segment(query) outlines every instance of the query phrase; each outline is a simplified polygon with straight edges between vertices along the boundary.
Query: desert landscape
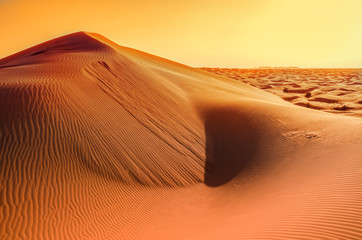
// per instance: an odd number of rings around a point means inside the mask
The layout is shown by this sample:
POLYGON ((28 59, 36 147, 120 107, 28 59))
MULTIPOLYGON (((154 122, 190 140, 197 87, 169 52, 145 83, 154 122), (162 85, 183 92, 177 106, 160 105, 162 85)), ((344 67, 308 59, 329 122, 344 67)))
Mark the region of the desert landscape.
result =
POLYGON ((362 69, 347 69, 343 68, 335 69, 310 69, 288 68, 279 68, 265 67, 263 68, 246 69, 210 68, 200 68, 204 70, 240 81, 274 94, 285 100, 293 103, 297 105, 333 113, 342 113, 346 115, 362 117, 362 69))
POLYGON ((0 60, 0 239, 232 239, 362 239, 362 162, 361 69, 197 69, 130 48, 120 46, 99 34, 84 32, 76 32, 32 47, 0 60))

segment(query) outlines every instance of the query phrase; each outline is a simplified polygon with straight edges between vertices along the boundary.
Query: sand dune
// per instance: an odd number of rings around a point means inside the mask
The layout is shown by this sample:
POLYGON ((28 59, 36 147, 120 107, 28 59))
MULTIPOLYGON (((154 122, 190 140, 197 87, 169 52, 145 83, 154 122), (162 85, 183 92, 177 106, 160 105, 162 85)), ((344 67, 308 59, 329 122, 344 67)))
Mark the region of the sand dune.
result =
POLYGON ((322 112, 294 105, 270 93, 236 81, 199 70, 129 48, 122 47, 97 34, 79 32, 49 41, 0 60, 0 239, 362 239, 362 233, 362 147, 362 123, 360 118, 322 112))

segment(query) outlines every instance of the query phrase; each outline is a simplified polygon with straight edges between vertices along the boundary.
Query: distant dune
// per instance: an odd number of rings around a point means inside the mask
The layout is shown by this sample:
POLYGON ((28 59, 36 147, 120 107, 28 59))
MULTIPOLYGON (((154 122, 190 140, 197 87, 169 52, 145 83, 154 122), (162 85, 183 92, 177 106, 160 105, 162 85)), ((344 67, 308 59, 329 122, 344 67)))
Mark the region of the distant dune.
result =
POLYGON ((362 239, 362 118, 326 113, 294 105, 272 94, 237 81, 212 74, 132 49, 120 46, 97 34, 79 32, 49 41, 0 60, 0 239, 232 239, 362 239))
POLYGON ((362 69, 342 69, 293 69, 289 68, 251 69, 223 68, 201 68, 204 70, 240 81, 272 93, 287 101, 291 102, 297 105, 333 113, 362 117, 362 69))

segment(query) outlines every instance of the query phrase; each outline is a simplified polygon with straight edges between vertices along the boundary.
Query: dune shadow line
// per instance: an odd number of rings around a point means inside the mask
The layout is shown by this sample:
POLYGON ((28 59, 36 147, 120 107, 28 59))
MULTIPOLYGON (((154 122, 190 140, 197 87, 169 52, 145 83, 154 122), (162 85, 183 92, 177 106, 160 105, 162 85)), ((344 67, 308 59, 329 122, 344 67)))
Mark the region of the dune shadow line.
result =
POLYGON ((231 109, 218 109, 208 112, 206 115, 205 125, 206 143, 206 160, 204 181, 206 185, 213 187, 224 185, 240 173, 242 172, 246 174, 252 169, 253 163, 253 159, 258 150, 259 146, 256 132, 249 117, 241 113, 231 109))

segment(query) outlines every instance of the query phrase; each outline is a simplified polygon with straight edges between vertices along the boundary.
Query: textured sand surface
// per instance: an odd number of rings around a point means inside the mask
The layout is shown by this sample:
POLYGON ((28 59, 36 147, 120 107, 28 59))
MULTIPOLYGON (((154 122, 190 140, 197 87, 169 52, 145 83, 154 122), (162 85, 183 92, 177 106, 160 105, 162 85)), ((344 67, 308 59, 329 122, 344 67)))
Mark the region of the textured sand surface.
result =
POLYGON ((290 69, 286 68, 256 69, 216 68, 201 68, 204 70, 240 81, 272 93, 280 97, 285 100, 301 106, 333 113, 341 113, 345 115, 356 116, 362 117, 362 69, 290 69))
POLYGON ((99 35, 80 32, 53 40, 0 60, 0 239, 271 239, 362 239, 362 122, 360 118, 327 113, 294 105, 272 94, 240 82, 186 66, 135 50, 119 46, 99 35))

